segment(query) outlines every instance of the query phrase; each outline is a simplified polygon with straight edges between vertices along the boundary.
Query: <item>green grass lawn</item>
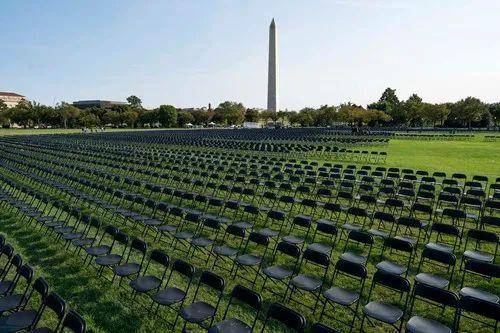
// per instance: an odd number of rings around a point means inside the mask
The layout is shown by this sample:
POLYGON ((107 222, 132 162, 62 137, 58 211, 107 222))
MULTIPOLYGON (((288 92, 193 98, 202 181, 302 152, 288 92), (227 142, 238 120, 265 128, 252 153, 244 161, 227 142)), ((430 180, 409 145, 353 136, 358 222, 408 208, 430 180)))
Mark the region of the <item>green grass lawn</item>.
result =
POLYGON ((388 158, 387 159, 387 166, 407 168, 412 168, 418 170, 426 170, 431 172, 438 171, 445 171, 450 177, 452 173, 464 173, 470 176, 477 175, 484 175, 494 177, 500 177, 500 142, 484 142, 482 136, 477 137, 470 141, 428 141, 406 140, 391 140, 387 147, 388 158))

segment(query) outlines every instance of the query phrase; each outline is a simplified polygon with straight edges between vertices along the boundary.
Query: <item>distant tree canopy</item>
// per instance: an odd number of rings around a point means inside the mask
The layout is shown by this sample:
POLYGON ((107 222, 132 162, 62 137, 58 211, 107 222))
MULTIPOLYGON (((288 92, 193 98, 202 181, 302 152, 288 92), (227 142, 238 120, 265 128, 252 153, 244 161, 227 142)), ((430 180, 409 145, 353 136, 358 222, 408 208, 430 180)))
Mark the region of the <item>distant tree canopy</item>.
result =
POLYGON ((111 125, 118 127, 143 127, 147 126, 174 127, 185 127, 189 124, 204 125, 214 121, 217 125, 240 125, 244 122, 279 123, 295 126, 334 126, 340 124, 359 126, 460 127, 483 127, 500 126, 500 102, 487 104, 474 97, 468 97, 453 103, 428 103, 416 94, 412 94, 405 100, 400 100, 395 89, 386 88, 378 100, 364 107, 350 102, 338 106, 323 105, 318 108, 305 107, 299 111, 282 111, 274 112, 245 107, 241 102, 226 101, 219 104, 215 110, 199 109, 180 109, 170 105, 161 105, 157 108, 148 110, 142 107, 142 100, 134 95, 128 96, 128 105, 116 105, 110 108, 94 107, 79 109, 70 104, 62 102, 53 107, 34 102, 23 101, 13 108, 9 107, 0 99, 0 126, 8 126, 13 123, 26 127, 37 126, 42 127, 47 126, 67 128, 111 125))

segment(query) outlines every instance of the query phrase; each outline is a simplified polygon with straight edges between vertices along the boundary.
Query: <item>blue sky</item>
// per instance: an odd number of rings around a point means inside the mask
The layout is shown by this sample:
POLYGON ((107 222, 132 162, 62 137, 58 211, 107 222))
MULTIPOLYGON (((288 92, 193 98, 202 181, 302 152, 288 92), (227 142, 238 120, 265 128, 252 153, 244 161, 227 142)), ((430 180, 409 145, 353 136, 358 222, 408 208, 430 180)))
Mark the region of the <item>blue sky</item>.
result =
POLYGON ((278 30, 280 102, 281 109, 293 109, 352 101, 361 105, 376 100, 387 86, 392 86, 403 100, 414 92, 430 102, 454 101, 470 95, 476 96, 487 102, 500 101, 500 26, 499 22, 500 0, 399 1, 355 0, 301 1, 189 0, 167 1, 112 0, 50 1, 0 0, 0 91, 12 91, 24 94, 30 99, 51 105, 59 101, 72 101, 82 99, 102 99, 123 100, 132 93, 141 97, 145 106, 152 107, 162 104, 172 104, 181 107, 215 105, 225 100, 241 101, 248 107, 266 107, 268 26, 274 16, 278 30))

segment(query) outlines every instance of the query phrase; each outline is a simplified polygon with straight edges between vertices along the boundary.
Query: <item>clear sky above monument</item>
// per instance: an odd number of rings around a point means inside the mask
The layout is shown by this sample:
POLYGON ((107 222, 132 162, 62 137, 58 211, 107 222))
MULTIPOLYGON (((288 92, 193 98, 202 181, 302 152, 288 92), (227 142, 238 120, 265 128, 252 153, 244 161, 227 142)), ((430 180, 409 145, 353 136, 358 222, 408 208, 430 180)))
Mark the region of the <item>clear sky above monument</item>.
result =
POLYGON ((415 92, 429 102, 453 101, 472 94, 488 102, 500 101, 499 25, 500 2, 495 0, 465 1, 380 1, 374 0, 356 1, 159 1, 31 1, 1 0, 0 5, 0 91, 15 91, 43 103, 52 104, 56 101, 99 98, 121 100, 132 94, 140 96, 147 107, 166 103, 181 106, 215 105, 224 100, 242 101, 246 106, 266 108, 268 27, 274 16, 279 27, 280 81, 280 107, 291 109, 350 101, 363 104, 376 100, 387 86, 395 88, 402 99, 415 92))

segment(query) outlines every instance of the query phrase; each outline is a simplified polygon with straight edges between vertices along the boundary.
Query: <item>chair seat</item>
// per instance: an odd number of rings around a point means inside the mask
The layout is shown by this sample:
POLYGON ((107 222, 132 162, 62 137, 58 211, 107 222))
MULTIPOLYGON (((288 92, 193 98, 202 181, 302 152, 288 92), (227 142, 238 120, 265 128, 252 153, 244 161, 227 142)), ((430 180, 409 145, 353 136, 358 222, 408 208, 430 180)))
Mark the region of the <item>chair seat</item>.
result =
POLYGON ((27 300, 27 298, 22 295, 18 294, 14 294, 12 295, 8 295, 4 297, 0 298, 0 313, 13 310, 25 304, 27 300))
POLYGON ((453 253, 453 248, 451 245, 439 243, 429 243, 424 246, 427 248, 439 251, 449 253, 453 253))
POLYGON ((186 297, 186 293, 182 290, 174 287, 169 287, 164 290, 160 291, 154 295, 152 296, 152 300, 157 303, 163 305, 170 305, 181 301, 186 297))
POLYGON ((159 231, 172 233, 176 231, 177 229, 177 227, 170 225, 168 225, 164 224, 166 225, 161 225, 157 228, 159 231))
POLYGON ((219 255, 230 257, 235 255, 238 253, 238 249, 225 245, 220 245, 222 246, 215 246, 213 252, 219 255))
POLYGON ((149 219, 149 218, 141 222, 145 225, 150 226, 158 226, 162 224, 163 222, 156 219, 149 219))
POLYGON ((393 324, 397 322, 403 315, 403 311, 399 308, 395 306, 375 301, 371 301, 363 308, 363 312, 368 316, 389 324, 393 324))
POLYGON ((234 223, 234 225, 243 229, 249 229, 253 227, 253 224, 249 222, 245 221, 242 221, 234 223))
POLYGON ((134 290, 138 292, 146 292, 154 289, 159 287, 161 284, 161 280, 158 278, 154 276, 142 276, 129 282, 130 287, 134 290))
POLYGON ((445 288, 450 284, 449 280, 439 276, 427 273, 420 273, 415 276, 415 281, 421 283, 432 286, 438 288, 444 289, 445 288))
POLYGON ((301 244, 304 242, 304 239, 301 237, 293 235, 287 235, 282 238, 282 240, 288 243, 296 245, 301 244))
POLYGON ((371 229, 367 232, 370 234, 376 237, 379 237, 384 238, 384 239, 389 237, 390 235, 389 233, 381 230, 375 229, 371 229))
POLYGON ((63 221, 54 221, 52 222, 46 223, 45 226, 49 228, 56 228, 61 227, 65 225, 65 222, 63 221))
POLYGON ((331 253, 332 247, 329 245, 324 244, 320 243, 313 243, 309 245, 308 245, 307 249, 322 253, 329 255, 331 253))
POLYGON ((52 333, 55 332, 51 329, 47 327, 41 327, 30 331, 29 333, 52 333))
POLYGON ((495 257, 491 254, 479 251, 473 250, 466 250, 463 254, 466 258, 484 262, 493 262, 494 258, 495 257))
POLYGON ((27 328, 32 325, 37 316, 37 312, 33 310, 27 310, 23 311, 16 312, 6 317, 0 317, 0 332, 5 333, 16 332, 27 328))
POLYGON ((180 315, 183 319, 191 323, 198 323, 202 322, 207 319, 212 317, 215 315, 216 309, 211 305, 207 303, 202 301, 198 301, 190 304, 180 310, 180 315))
POLYGON ((120 255, 111 253, 111 254, 106 255, 101 257, 96 258, 96 264, 103 266, 111 266, 118 265, 120 262, 122 258, 122 256, 120 255))
POLYGON ((81 233, 69 233, 62 235, 62 237, 65 240, 70 240, 77 239, 83 237, 83 234, 81 233))
POLYGON ((55 232, 59 234, 63 234, 70 233, 74 231, 74 227, 70 226, 66 226, 62 227, 59 227, 54 229, 55 232))
POLYGON ((343 254, 342 252, 341 258, 347 261, 363 265, 365 265, 367 261, 367 257, 362 255, 360 255, 350 252, 344 252, 343 254))
POLYGON ((133 275, 137 273, 141 270, 141 265, 137 263, 125 263, 125 264, 114 267, 114 271, 116 275, 121 276, 128 276, 133 275))
POLYGON ((395 236, 394 238, 399 240, 407 242, 413 245, 414 245, 418 242, 417 241, 415 238, 407 236, 403 236, 399 235, 400 236, 395 236))
POLYGON ((72 240, 72 244, 74 244, 76 246, 82 247, 84 246, 91 245, 95 239, 91 238, 86 238, 84 239, 78 239, 72 240))
POLYGON ((279 234, 279 232, 268 228, 263 228, 258 231, 259 234, 272 238, 278 236, 279 234))
POLYGON ((241 265, 246 266, 252 266, 261 264, 262 258, 251 254, 245 254, 240 256, 239 255, 236 259, 236 262, 241 265))
POLYGON ((199 247, 207 247, 213 244, 213 240, 208 239, 204 237, 199 237, 192 240, 191 243, 192 244, 199 247))
POLYGON ((459 294, 463 297, 465 296, 469 296, 474 298, 483 300, 494 303, 499 303, 500 297, 494 294, 478 289, 469 287, 465 287, 460 290, 459 294))
POLYGON ((402 265, 397 264, 390 261, 383 261, 379 263, 376 266, 377 269, 395 275, 401 275, 407 271, 407 267, 402 265))
POLYGON ((286 267, 278 265, 276 265, 274 266, 267 267, 262 270, 263 274, 273 279, 280 280, 290 277, 293 273, 294 272, 286 267))
POLYGON ((316 290, 321 287, 322 283, 323 282, 319 279, 315 277, 310 276, 301 274, 292 278, 290 282, 292 285, 299 289, 307 291, 312 291, 316 290))
POLYGON ((13 281, 5 280, 0 282, 0 294, 4 294, 10 291, 15 285, 13 281))
POLYGON ((110 251, 110 247, 106 245, 102 245, 100 246, 91 247, 87 249, 86 248, 86 253, 92 256, 100 256, 106 254, 110 251))
POLYGON ((346 223, 342 225, 342 228, 349 231, 357 231, 362 230, 362 226, 354 224, 348 223, 346 223))
POLYGON ((208 333, 251 333, 253 329, 243 322, 235 318, 231 318, 223 321, 208 329, 208 333))
POLYGON ((184 240, 192 238, 195 235, 192 232, 188 231, 183 231, 176 233, 174 236, 175 238, 184 240))
POLYGON ((425 318, 418 316, 414 316, 410 318, 406 324, 406 332, 417 333, 451 333, 452 331, 450 328, 437 321, 431 319, 425 318))
POLYGON ((324 292, 323 294, 326 299, 335 303, 339 304, 343 306, 348 306, 352 304, 358 300, 359 298, 359 294, 355 292, 342 288, 336 287, 332 287, 324 292))

